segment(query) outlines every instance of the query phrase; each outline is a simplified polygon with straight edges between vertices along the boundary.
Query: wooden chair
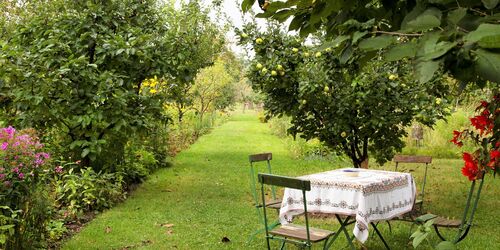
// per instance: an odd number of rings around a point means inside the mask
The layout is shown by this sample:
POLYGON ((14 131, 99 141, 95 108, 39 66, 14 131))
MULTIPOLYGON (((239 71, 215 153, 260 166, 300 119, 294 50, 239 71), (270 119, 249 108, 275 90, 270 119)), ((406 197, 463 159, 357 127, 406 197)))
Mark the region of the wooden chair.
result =
POLYGON ((335 232, 310 227, 307 212, 306 191, 311 191, 311 186, 310 181, 287 177, 268 174, 263 174, 259 173, 258 178, 261 185, 261 196, 263 207, 264 218, 266 237, 267 248, 270 249, 270 239, 282 241, 281 248, 282 250, 284 248, 286 243, 292 243, 302 248, 306 248, 310 249, 313 243, 324 241, 323 249, 328 249, 333 242, 333 240, 329 240, 331 236, 335 234, 335 232), (282 187, 297 189, 301 190, 303 195, 303 199, 305 222, 305 226, 293 224, 280 225, 275 228, 271 229, 268 228, 267 214, 266 210, 265 185, 277 186, 282 187))
POLYGON ((425 164, 425 170, 424 175, 422 179, 421 186, 421 191, 418 195, 414 205, 412 211, 399 218, 400 219, 413 221, 417 216, 423 214, 423 203, 425 192, 425 188, 427 180, 428 167, 432 162, 432 156, 417 156, 401 155, 397 155, 392 159, 395 163, 395 171, 398 171, 398 167, 400 163, 419 164, 425 164))
MULTIPOLYGON (((258 194, 257 184, 257 178, 256 163, 262 162, 266 162, 267 168, 267 173, 271 174, 272 172, 271 167, 272 153, 262 153, 258 154, 249 155, 250 169, 251 191, 252 195, 254 199, 254 205, 256 209, 258 217, 264 227, 264 217, 262 213, 262 209, 263 205, 260 201, 260 198, 258 194)), ((275 187, 271 187, 271 200, 266 201, 266 207, 276 210, 278 214, 281 207, 281 199, 277 198, 275 187)), ((255 235, 260 234, 264 229, 262 228, 257 230, 250 236, 248 241, 251 241, 255 235)), ((278 220, 274 222, 267 226, 271 229, 275 227, 280 224, 278 220)))
MULTIPOLYGON (((272 175, 271 165, 270 161, 272 160, 272 153, 262 153, 249 156, 250 167, 251 189, 255 204, 256 208, 260 211, 262 204, 260 204, 260 199, 257 193, 256 178, 257 173, 255 163, 260 162, 267 162, 267 173, 272 175)), ((281 208, 281 204, 282 200, 277 198, 275 187, 271 187, 271 199, 266 202, 268 208, 279 210, 281 208)))
POLYGON ((458 229, 453 239, 447 240, 455 244, 461 241, 467 236, 469 231, 473 224, 472 224, 477 207, 484 181, 484 171, 480 178, 476 180, 472 181, 467 198, 462 218, 461 220, 451 220, 444 217, 432 214, 426 214, 416 218, 415 223, 418 224, 423 224, 430 220, 434 220, 433 225, 435 231, 438 236, 441 240, 446 241, 447 239, 443 236, 439 230, 441 228, 456 228, 458 229))

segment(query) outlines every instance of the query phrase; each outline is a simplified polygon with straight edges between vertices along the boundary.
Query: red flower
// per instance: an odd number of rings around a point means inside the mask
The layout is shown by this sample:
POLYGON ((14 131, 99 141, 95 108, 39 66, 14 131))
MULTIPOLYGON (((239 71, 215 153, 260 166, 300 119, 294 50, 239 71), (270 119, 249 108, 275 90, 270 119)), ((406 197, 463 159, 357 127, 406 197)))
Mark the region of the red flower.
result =
POLYGON ((481 135, 485 132, 484 131, 485 129, 488 134, 489 132, 489 130, 493 128, 493 123, 484 115, 480 115, 472 118, 470 118, 471 123, 474 127, 480 131, 481 135))
POLYGON ((479 172, 478 165, 477 167, 477 162, 474 160, 472 155, 468 153, 463 153, 463 159, 465 163, 464 167, 462 169, 462 174, 467 177, 471 181, 475 180, 479 172))
POLYGON ((490 158, 491 160, 495 160, 500 159, 500 151, 496 150, 492 150, 490 153, 490 158))
POLYGON ((496 150, 492 150, 490 153, 490 160, 488 164, 486 165, 489 167, 493 170, 494 170, 496 166, 500 159, 500 151, 496 150))
POLYGON ((489 104, 487 101, 483 100, 481 101, 481 105, 476 108, 479 109, 482 107, 487 107, 489 104))
POLYGON ((461 138, 462 132, 456 131, 457 130, 453 131, 453 136, 452 140, 449 141, 451 142, 458 146, 459 147, 463 146, 463 143, 460 141, 458 140, 461 138))

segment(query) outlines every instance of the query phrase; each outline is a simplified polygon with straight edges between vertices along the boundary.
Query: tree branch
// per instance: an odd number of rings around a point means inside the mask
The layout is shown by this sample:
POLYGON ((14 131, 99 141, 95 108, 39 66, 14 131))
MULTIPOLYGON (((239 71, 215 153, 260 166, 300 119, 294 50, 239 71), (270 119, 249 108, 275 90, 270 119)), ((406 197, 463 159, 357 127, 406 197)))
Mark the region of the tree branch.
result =
POLYGON ((421 33, 403 33, 397 32, 381 31, 374 31, 370 33, 373 34, 383 34, 396 35, 401 36, 418 37, 423 36, 423 34, 421 33))

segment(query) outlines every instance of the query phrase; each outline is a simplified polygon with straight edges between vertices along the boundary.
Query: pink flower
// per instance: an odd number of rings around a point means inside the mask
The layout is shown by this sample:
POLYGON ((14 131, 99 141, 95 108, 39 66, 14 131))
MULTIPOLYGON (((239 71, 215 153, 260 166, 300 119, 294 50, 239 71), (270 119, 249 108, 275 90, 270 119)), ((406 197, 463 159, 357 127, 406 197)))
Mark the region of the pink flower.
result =
POLYGON ((0 180, 4 179, 6 175, 2 173, 1 175, 0 173, 0 180))
POLYGON ((18 175, 19 179, 24 179, 24 174, 23 173, 19 173, 18 175))
POLYGON ((58 173, 62 173, 63 171, 63 167, 62 166, 58 166, 55 168, 55 172, 58 173))
POLYGON ((16 131, 16 129, 11 126, 8 127, 3 129, 3 133, 4 131, 8 136, 9 139, 11 139, 14 135, 16 131))
POLYGON ((8 142, 3 142, 0 147, 0 149, 5 151, 6 149, 7 151, 8 146, 8 142))

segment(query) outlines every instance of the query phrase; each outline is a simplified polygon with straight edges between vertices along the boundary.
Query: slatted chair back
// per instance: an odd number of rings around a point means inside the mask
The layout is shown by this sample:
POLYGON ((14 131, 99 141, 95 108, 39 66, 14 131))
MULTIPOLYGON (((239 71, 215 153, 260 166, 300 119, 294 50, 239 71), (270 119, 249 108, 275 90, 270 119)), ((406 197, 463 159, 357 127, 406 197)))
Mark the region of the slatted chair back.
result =
POLYGON ((306 180, 300 180, 300 179, 268 174, 259 173, 258 176, 259 181, 261 184, 261 197, 264 209, 264 219, 266 234, 266 241, 269 250, 270 248, 270 239, 276 239, 284 241, 288 241, 288 239, 272 236, 269 233, 267 215, 265 203, 265 190, 264 186, 266 185, 297 189, 302 191, 303 198, 304 212, 304 216, 305 220, 307 237, 305 242, 303 242, 303 247, 311 247, 311 238, 309 225, 309 221, 307 213, 307 208, 306 191, 311 191, 311 186, 310 181, 306 180))
MULTIPOLYGON (((256 206, 259 206, 259 201, 260 199, 257 193, 257 189, 256 180, 257 174, 256 167, 257 167, 255 163, 262 162, 266 162, 267 168, 267 173, 272 174, 271 163, 272 157, 272 153, 261 153, 257 154, 249 155, 250 169, 250 173, 251 185, 252 193, 254 200, 256 206)), ((276 191, 274 187, 272 187, 271 190, 271 198, 276 201, 276 191)))
POLYGON ((392 159, 395 163, 395 171, 398 171, 398 167, 400 163, 421 164, 425 164, 425 168, 424 175, 422 181, 421 191, 419 194, 419 199, 417 199, 416 205, 419 206, 419 211, 422 212, 423 208, 423 201, 424 199, 426 182, 427 182, 428 167, 432 162, 432 157, 430 156, 421 156, 401 155, 397 155, 392 159))

